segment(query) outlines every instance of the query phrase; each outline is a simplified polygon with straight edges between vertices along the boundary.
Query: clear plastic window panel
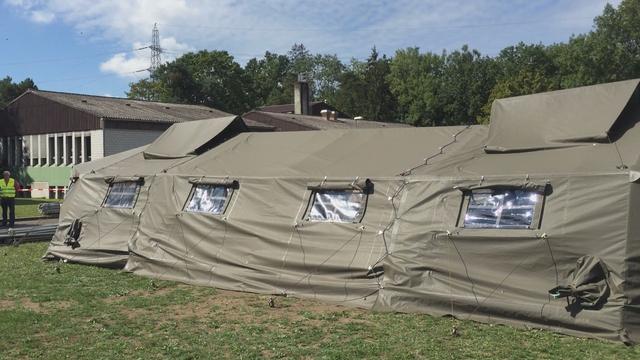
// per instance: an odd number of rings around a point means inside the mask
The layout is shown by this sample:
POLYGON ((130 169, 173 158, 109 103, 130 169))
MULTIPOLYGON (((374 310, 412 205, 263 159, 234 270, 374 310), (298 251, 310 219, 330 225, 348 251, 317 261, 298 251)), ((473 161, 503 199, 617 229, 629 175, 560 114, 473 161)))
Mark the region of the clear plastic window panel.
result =
POLYGON ((522 190, 482 189, 482 190, 473 190, 469 196, 468 206, 464 218, 464 228, 489 228, 512 229, 525 229, 531 227, 537 205, 542 201, 542 195, 536 192, 522 190))
POLYGON ((215 185, 196 185, 193 191, 193 193, 185 209, 186 212, 207 213, 217 215, 223 213, 227 199, 230 193, 231 188, 225 186, 215 185))
POLYGON ((327 190, 325 191, 318 191, 314 192, 313 202, 308 217, 309 221, 316 222, 357 222, 362 216, 365 210, 366 196, 363 192, 346 190, 327 190))
POLYGON ((126 182, 117 182, 110 185, 110 190, 105 201, 104 207, 117 208, 133 208, 135 204, 138 192, 140 186, 139 182, 135 181, 128 181, 126 182))

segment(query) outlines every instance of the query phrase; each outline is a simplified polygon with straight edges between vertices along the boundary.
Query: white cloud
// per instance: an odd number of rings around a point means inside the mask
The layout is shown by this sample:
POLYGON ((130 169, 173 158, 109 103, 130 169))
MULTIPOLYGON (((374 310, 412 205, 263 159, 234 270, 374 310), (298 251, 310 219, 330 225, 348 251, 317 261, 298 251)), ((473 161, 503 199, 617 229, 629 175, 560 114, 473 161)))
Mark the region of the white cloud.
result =
MULTIPOLYGON (((466 44, 490 54, 518 41, 547 43, 566 40, 571 34, 588 31, 591 27, 593 17, 601 12, 607 0, 561 0, 550 2, 483 0, 402 0, 386 1, 348 0, 47 0, 5 0, 6 4, 30 14, 41 12, 69 25, 97 40, 114 42, 127 47, 149 45, 153 24, 158 23, 162 45, 168 52, 162 55, 164 59, 171 59, 187 51, 198 49, 226 49, 241 62, 263 54, 266 50, 284 53, 295 43, 304 43, 312 52, 335 53, 345 60, 350 57, 365 58, 374 44, 381 52, 391 54, 395 49, 413 46, 437 52, 466 44)), ((130 77, 132 72, 149 66, 149 51, 115 54, 100 65, 100 70, 130 77)))
POLYGON ((190 51, 194 51, 195 49, 186 44, 179 43, 174 37, 164 37, 160 39, 160 45, 164 52, 165 50, 164 59, 171 59, 175 58, 174 54, 181 54, 190 51))
POLYGON ((45 11, 35 10, 37 11, 31 11, 30 14, 30 19, 35 22, 38 23, 47 24, 52 22, 55 18, 55 14, 45 11))
MULTIPOLYGON (((131 51, 127 53, 118 53, 114 55, 109 59, 100 64, 100 71, 107 73, 113 73, 123 77, 134 79, 142 78, 148 75, 148 71, 142 71, 150 67, 150 51, 145 43, 135 42, 131 51)), ((186 45, 178 42, 172 37, 167 38, 162 38, 160 42, 161 47, 165 52, 162 57, 163 62, 175 60, 176 55, 182 54, 193 49, 186 45)))
POLYGON ((136 55, 130 56, 126 53, 119 53, 114 55, 106 61, 100 64, 100 70, 103 72, 116 74, 122 77, 126 77, 134 79, 145 77, 148 73, 144 70, 149 67, 149 58, 147 57, 140 56, 139 53, 133 53, 136 55))
POLYGON ((5 0, 5 3, 12 6, 24 8, 28 9, 29 8, 33 5, 33 1, 29 0, 5 0))

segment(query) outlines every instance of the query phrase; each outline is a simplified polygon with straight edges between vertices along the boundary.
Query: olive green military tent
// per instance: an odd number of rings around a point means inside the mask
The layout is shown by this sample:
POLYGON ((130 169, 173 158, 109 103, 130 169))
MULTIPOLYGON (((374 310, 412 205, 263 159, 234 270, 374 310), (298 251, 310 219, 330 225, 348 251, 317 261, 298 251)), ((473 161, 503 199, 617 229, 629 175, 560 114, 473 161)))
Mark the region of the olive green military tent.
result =
POLYGON ((639 287, 640 231, 639 204, 640 98, 637 80, 621 82, 495 101, 489 129, 481 126, 416 129, 346 130, 297 133, 242 134, 207 152, 156 176, 148 195, 153 201, 147 204, 131 243, 126 269, 140 275, 242 291, 308 297, 384 311, 421 312, 484 321, 546 328, 570 334, 631 342, 640 340, 639 287))
POLYGON ((157 176, 149 195, 154 200, 142 216, 139 230, 130 245, 132 253, 127 268, 139 274, 236 290, 305 296, 372 307, 381 277, 381 260, 386 251, 385 237, 391 237, 393 217, 395 208, 401 201, 400 191, 403 181, 397 175, 428 157, 430 163, 443 162, 449 156, 486 137, 486 126, 464 127, 333 130, 311 132, 245 133, 194 159, 157 176), (309 205, 310 197, 320 194, 314 207, 309 205), (334 202, 349 204, 346 208, 336 208, 334 202))
POLYGON ((126 263, 126 269, 136 274, 234 290, 314 298, 381 311, 419 312, 496 323, 546 328, 565 333, 635 343, 640 339, 640 209, 640 147, 640 95, 638 80, 621 82, 499 100, 493 104, 490 126, 337 130, 279 133, 241 133, 203 152, 179 150, 191 137, 181 134, 155 149, 80 176, 63 208, 60 228, 49 249, 49 255, 89 263, 126 263), (132 209, 109 209, 114 183, 130 190, 120 192, 132 209), (78 219, 86 223, 74 238, 71 224, 78 219), (166 151, 173 146, 186 157, 170 159, 166 151), (145 186, 138 186, 142 171, 146 169, 145 186), (105 230, 103 219, 112 225, 105 230))
POLYGON ((115 267, 123 267, 128 257, 127 243, 137 229, 139 218, 149 200, 147 195, 156 174, 184 162, 242 132, 248 131, 241 118, 234 116, 226 117, 185 122, 174 124, 151 144, 74 167, 72 184, 61 209, 59 224, 45 256, 49 259, 62 259, 74 262, 115 267))

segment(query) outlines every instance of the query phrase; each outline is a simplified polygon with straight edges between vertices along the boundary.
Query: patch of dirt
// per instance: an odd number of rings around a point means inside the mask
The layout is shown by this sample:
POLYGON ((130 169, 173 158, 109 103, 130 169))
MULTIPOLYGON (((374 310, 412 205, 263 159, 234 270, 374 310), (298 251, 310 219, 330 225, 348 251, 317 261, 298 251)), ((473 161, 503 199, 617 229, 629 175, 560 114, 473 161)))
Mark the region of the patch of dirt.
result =
POLYGON ((371 322, 366 320, 360 319, 355 319, 348 317, 343 317, 338 319, 338 322, 345 324, 370 324, 371 322))
POLYGON ((39 313, 43 313, 44 311, 44 307, 39 303, 31 301, 31 299, 27 298, 23 298, 20 300, 20 304, 25 308, 32 311, 39 313))
POLYGON ((15 301, 9 300, 4 300, 0 301, 0 308, 5 309, 17 309, 22 308, 38 313, 43 314, 47 314, 51 313, 55 311, 67 309, 73 305, 73 302, 69 301, 59 301, 37 302, 32 301, 30 298, 24 297, 20 299, 15 301))
POLYGON ((129 292, 125 295, 112 295, 102 300, 108 304, 116 303, 120 302, 124 300, 128 297, 139 297, 154 296, 158 296, 166 294, 172 292, 180 287, 165 287, 152 290, 138 290, 129 292))
POLYGON ((0 309, 10 309, 14 308, 15 304, 15 302, 11 300, 0 300, 0 309))
POLYGON ((126 317, 127 319, 132 320, 136 318, 138 318, 142 316, 146 316, 150 314, 150 311, 145 309, 135 308, 124 308, 120 310, 120 313, 126 317))
MULTIPOLYGON (((193 303, 171 306, 170 312, 172 319, 199 318, 205 318, 214 315, 218 316, 222 315, 224 320, 229 320, 241 323, 267 323, 277 320, 285 319, 292 322, 303 321, 310 325, 321 325, 326 317, 348 310, 353 315, 365 311, 361 309, 348 308, 338 305, 323 303, 318 301, 294 298, 288 298, 231 291, 217 289, 215 295, 204 297, 193 303), (273 298, 273 308, 269 300, 273 298)), ((364 321, 347 317, 336 317, 342 322, 364 322, 364 321)))
POLYGON ((134 291, 122 296, 113 296, 103 300, 107 303, 118 303, 131 296, 156 296, 169 293, 181 288, 186 288, 194 291, 196 300, 188 303, 169 306, 161 314, 142 308, 131 308, 123 307, 119 311, 124 317, 130 320, 141 318, 148 318, 156 320, 158 326, 174 321, 179 321, 188 319, 211 320, 230 326, 242 326, 246 324, 270 324, 277 327, 284 320, 288 322, 300 322, 310 326, 323 326, 328 321, 336 321, 344 324, 351 323, 367 323, 366 320, 358 319, 359 315, 367 313, 362 309, 348 307, 312 300, 288 297, 274 296, 216 289, 214 294, 198 294, 198 288, 186 285, 179 285, 175 287, 162 288, 155 290, 142 290, 134 291), (347 310, 349 314, 341 314, 347 310))

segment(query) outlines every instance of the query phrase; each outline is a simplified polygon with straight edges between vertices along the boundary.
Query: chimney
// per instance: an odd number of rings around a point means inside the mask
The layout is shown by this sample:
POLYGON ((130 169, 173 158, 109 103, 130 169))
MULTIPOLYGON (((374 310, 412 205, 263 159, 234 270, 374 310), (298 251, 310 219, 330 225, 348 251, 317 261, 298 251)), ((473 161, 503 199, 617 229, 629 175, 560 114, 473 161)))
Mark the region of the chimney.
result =
POLYGON ((336 111, 331 111, 330 116, 331 114, 331 119, 332 121, 336 121, 337 123, 338 119, 338 115, 336 111))
POLYGON ((324 109, 320 111, 321 117, 328 121, 330 121, 330 111, 325 109, 324 109))
POLYGON ((306 79, 303 74, 299 74, 297 80, 294 85, 294 114, 299 115, 308 115, 310 112, 310 102, 309 85, 306 79))

